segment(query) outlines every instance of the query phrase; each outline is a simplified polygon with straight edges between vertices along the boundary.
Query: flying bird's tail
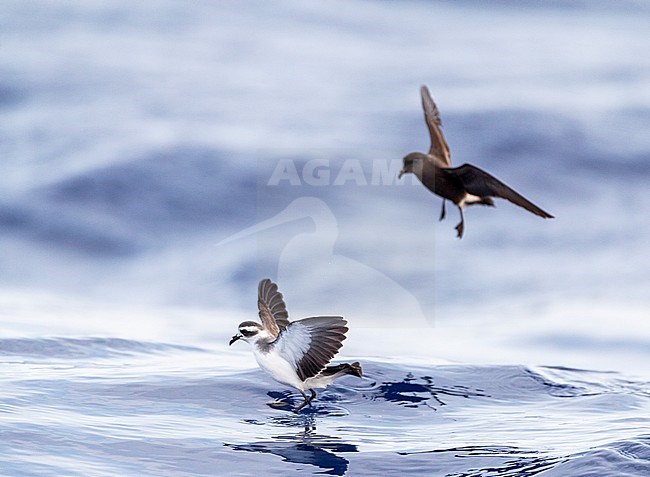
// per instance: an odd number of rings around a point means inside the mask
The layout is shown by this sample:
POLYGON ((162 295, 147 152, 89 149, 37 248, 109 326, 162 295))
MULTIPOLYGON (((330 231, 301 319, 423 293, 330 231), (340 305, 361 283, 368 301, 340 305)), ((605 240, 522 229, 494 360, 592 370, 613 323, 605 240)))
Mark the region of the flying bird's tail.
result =
MULTIPOLYGON (((464 164, 456 168, 444 169, 445 173, 456 177, 462 182, 463 186, 468 193, 480 197, 498 197, 504 199, 529 211, 530 212, 543 218, 554 218, 554 217, 493 176, 477 167, 470 164, 464 164)), ((485 202, 484 205, 494 205, 485 202)))

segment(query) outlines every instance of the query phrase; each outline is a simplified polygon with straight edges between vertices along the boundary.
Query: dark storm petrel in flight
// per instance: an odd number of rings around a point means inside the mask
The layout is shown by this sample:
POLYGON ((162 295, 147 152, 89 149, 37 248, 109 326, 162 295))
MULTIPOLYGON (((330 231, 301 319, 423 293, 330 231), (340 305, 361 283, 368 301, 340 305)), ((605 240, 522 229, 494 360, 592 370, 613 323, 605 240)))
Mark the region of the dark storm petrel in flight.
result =
POLYGON ((440 221, 445 218, 445 199, 450 200, 459 208, 461 222, 456 226, 458 238, 462 238, 464 229, 463 207, 476 204, 494 206, 493 197, 505 199, 543 218, 554 218, 552 216, 488 173, 470 164, 464 164, 458 167, 452 168, 450 158, 449 148, 441 131, 441 120, 439 111, 426 86, 421 86, 421 95, 425 118, 431 140, 431 145, 427 154, 416 152, 410 153, 403 158, 403 167, 399 174, 400 179, 404 173, 414 173, 426 188, 443 199, 440 221))

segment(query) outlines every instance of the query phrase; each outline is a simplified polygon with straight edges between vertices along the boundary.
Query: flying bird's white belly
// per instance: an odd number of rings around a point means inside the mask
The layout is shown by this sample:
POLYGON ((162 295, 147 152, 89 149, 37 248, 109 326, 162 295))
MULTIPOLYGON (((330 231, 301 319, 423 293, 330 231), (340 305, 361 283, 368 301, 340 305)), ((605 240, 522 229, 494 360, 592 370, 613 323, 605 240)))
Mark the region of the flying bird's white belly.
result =
POLYGON ((260 367, 270 375, 275 380, 283 384, 289 385, 302 390, 303 388, 303 384, 293 366, 285 359, 279 355, 276 351, 272 349, 267 353, 254 349, 254 355, 260 367))
POLYGON ((465 206, 480 202, 483 200, 481 197, 471 194, 467 193, 463 198, 458 205, 462 208, 466 207, 465 206))

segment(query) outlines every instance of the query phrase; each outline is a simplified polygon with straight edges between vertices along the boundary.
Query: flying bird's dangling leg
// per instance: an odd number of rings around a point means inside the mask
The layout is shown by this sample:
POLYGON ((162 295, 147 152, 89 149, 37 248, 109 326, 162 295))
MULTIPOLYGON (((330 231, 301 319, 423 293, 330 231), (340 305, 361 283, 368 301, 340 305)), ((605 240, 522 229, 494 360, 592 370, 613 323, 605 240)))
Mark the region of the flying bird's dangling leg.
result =
POLYGON ((441 213, 439 219, 439 221, 441 221, 445 218, 446 214, 445 205, 446 201, 444 198, 442 204, 441 213))
POLYGON ((463 212, 461 207, 458 207, 460 213, 461 221, 457 224, 455 228, 457 231, 457 238, 461 239, 463 235, 464 229, 464 221, 463 212))

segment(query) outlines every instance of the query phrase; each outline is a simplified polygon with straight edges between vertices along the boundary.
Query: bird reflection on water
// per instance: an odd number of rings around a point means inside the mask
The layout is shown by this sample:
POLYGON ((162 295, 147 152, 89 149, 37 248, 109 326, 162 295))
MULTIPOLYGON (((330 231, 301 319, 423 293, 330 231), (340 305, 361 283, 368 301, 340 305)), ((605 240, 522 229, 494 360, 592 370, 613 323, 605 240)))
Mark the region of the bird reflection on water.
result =
MULTIPOLYGON (((267 405, 277 410, 287 411, 263 421, 248 418, 244 422, 251 425, 279 427, 290 429, 300 428, 300 432, 275 436, 271 440, 253 442, 245 444, 223 444, 233 450, 278 455, 286 462, 312 465, 324 470, 322 473, 328 475, 345 475, 350 463, 344 454, 359 452, 356 444, 346 442, 340 438, 317 433, 317 423, 319 419, 338 417, 348 414, 347 410, 339 404, 340 398, 336 392, 327 391, 323 393, 323 399, 300 414, 293 413, 295 393, 270 391, 266 394, 274 400, 267 405)), ((411 373, 406 373, 402 379, 383 381, 364 378, 364 384, 354 387, 358 391, 362 401, 387 401, 407 407, 427 407, 435 411, 440 407, 445 405, 444 396, 467 398, 487 396, 482 390, 468 388, 464 386, 436 386, 431 376, 417 377, 411 373)))
MULTIPOLYGON (((298 427, 303 429, 296 434, 286 434, 274 436, 272 440, 255 442, 239 445, 225 443, 224 445, 234 450, 258 453, 269 453, 282 457, 285 462, 311 465, 324 470, 321 474, 343 476, 348 471, 349 461, 339 454, 358 452, 357 446, 343 441, 339 438, 318 434, 316 430, 316 414, 297 414, 289 413, 285 416, 271 418, 271 424, 294 428, 298 427)), ((263 424, 256 421, 246 421, 252 424, 263 424)))

